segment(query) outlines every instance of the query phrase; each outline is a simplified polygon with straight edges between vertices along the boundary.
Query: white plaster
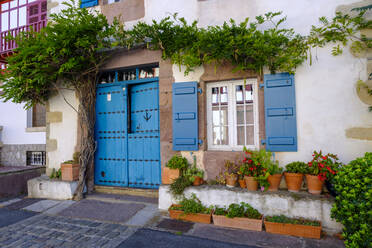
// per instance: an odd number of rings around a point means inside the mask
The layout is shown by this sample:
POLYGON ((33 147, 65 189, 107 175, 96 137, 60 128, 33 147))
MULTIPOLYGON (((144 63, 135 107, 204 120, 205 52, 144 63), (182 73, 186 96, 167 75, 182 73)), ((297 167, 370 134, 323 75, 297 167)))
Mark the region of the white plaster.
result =
POLYGON ((28 197, 33 198, 44 198, 56 200, 67 200, 72 199, 74 193, 77 187, 78 181, 71 182, 58 180, 51 180, 47 177, 42 176, 37 178, 32 179, 27 181, 28 191, 28 197))
POLYGON ((201 66, 196 68, 191 72, 187 75, 185 75, 185 73, 186 67, 181 65, 181 66, 173 64, 172 68, 173 76, 175 80, 176 84, 178 82, 184 82, 195 81, 199 82, 200 81, 200 77, 203 75, 204 71, 204 67, 201 66))
MULTIPOLYGON (((61 162, 73 159, 73 153, 75 152, 75 148, 77 139, 77 113, 66 103, 61 95, 56 95, 49 100, 50 108, 50 112, 62 112, 62 122, 50 123, 50 128, 49 139, 57 139, 57 150, 48 152, 48 159, 47 168, 53 169, 51 168, 59 169, 61 162)), ((61 92, 69 103, 77 110, 78 108, 78 101, 73 90, 62 90, 61 92)))
MULTIPOLYGON (((253 192, 241 190, 233 190, 221 187, 212 187, 205 186, 201 187, 190 187, 185 190, 185 196, 189 198, 193 192, 198 197, 204 205, 209 206, 214 205, 223 206, 227 206, 232 203, 236 203, 245 202, 249 204, 265 215, 285 215, 289 217, 311 219, 321 221, 323 229, 327 232, 331 234, 340 232, 342 229, 342 225, 332 220, 330 216, 330 210, 332 207, 333 202, 328 199, 309 198, 297 199, 289 195, 271 193, 253 192)), ((179 201, 173 197, 169 191, 169 186, 161 185, 159 191, 159 209, 163 210, 167 210, 171 204, 177 203, 179 201)))
POLYGON ((3 130, 1 131, 1 139, 0 141, 4 144, 45 144, 45 132, 26 132, 27 124, 27 112, 24 108, 24 104, 16 104, 10 101, 4 102, 0 100, 0 126, 3 126, 3 130))

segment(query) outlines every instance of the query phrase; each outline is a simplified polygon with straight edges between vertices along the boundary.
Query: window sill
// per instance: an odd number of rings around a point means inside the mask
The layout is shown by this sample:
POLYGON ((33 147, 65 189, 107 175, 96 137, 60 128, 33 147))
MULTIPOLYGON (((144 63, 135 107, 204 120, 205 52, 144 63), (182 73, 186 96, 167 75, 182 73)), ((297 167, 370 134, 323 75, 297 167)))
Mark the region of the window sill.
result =
POLYGON ((29 133, 34 132, 46 132, 46 127, 28 127, 30 128, 26 128, 25 131, 29 133))

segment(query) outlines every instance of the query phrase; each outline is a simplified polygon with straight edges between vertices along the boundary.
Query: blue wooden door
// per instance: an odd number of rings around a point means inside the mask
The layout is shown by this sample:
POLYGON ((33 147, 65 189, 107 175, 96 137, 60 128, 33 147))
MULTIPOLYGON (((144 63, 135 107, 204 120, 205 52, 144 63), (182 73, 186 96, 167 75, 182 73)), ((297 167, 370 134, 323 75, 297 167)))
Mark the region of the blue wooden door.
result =
POLYGON ((128 135, 128 157, 129 185, 131 187, 148 188, 158 188, 161 183, 160 166, 160 153, 159 120, 159 115, 158 82, 153 82, 151 83, 139 84, 130 87, 130 109, 131 113, 130 118, 130 132, 128 135))
POLYGON ((120 86, 109 86, 107 87, 97 88, 96 107, 96 114, 95 137, 97 144, 97 149, 95 155, 95 184, 111 186, 128 186, 127 147, 127 95, 126 87, 120 86))

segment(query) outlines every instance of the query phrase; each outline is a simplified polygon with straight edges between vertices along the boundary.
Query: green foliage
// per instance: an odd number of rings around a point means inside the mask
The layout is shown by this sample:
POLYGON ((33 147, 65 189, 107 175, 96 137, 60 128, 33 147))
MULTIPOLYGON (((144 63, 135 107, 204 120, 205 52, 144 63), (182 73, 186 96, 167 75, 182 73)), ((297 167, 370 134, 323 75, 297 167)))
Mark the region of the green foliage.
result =
POLYGON ((219 215, 223 215, 229 218, 240 217, 242 217, 254 219, 259 219, 263 216, 262 215, 259 211, 255 209, 247 203, 241 202, 240 205, 234 203, 229 205, 228 208, 223 208, 215 207, 214 214, 219 215))
POLYGON ((180 206, 175 206, 171 207, 171 209, 176 210, 180 210, 184 211, 185 214, 194 214, 199 213, 210 214, 212 210, 212 208, 208 208, 201 203, 201 201, 197 198, 195 194, 192 194, 190 198, 183 197, 183 199, 179 202, 180 206))
POLYGON ((314 221, 310 220, 302 219, 289 218, 283 215, 278 215, 280 216, 267 216, 266 215, 265 220, 269 222, 282 223, 296 224, 301 225, 316 226, 320 226, 320 224, 318 221, 314 221))
POLYGON ((189 179, 192 184, 195 180, 197 176, 198 177, 203 178, 204 176, 204 171, 200 169, 198 169, 195 165, 187 169, 185 173, 185 177, 189 179))
POLYGON ((359 248, 369 247, 372 243, 372 153, 370 152, 363 157, 358 158, 352 161, 347 165, 341 168, 334 178, 334 185, 337 192, 338 193, 335 199, 335 203, 331 211, 331 216, 344 225, 344 230, 343 235, 345 239, 345 244, 347 248, 355 247, 359 248))
POLYGON ((58 169, 57 171, 53 168, 51 175, 50 174, 50 179, 61 179, 61 169, 58 169))
POLYGON ((188 163, 187 159, 181 156, 176 154, 167 162, 166 166, 169 168, 174 169, 178 169, 182 170, 187 168, 189 164, 188 163))
POLYGON ((329 154, 323 155, 321 150, 318 152, 314 151, 312 157, 313 155, 313 158, 308 164, 307 174, 316 175, 317 175, 319 179, 323 181, 327 179, 330 181, 332 180, 334 176, 342 165, 338 162, 338 158, 336 155, 328 153, 329 154))
POLYGON ((283 173, 283 168, 278 166, 280 165, 277 163, 271 163, 273 164, 269 164, 267 170, 267 171, 270 175, 281 174, 283 173))
POLYGON ((297 173, 306 174, 308 169, 308 165, 305 162, 295 161, 296 162, 292 162, 286 165, 286 170, 284 171, 291 173, 297 173))
POLYGON ((186 188, 192 185, 192 183, 189 178, 182 175, 176 179, 170 186, 170 191, 174 196, 178 196, 182 195, 185 189, 186 188))
POLYGON ((80 162, 79 163, 80 157, 80 152, 74 152, 73 157, 73 161, 75 164, 79 164, 80 162))

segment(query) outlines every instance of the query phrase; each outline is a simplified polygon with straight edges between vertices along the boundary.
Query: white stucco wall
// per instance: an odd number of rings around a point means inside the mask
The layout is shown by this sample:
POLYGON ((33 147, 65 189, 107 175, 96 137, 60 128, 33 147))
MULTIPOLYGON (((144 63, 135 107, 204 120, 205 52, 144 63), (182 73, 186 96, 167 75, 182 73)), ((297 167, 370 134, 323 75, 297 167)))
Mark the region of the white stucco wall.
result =
MULTIPOLYGON (((61 162, 73 159, 73 153, 75 152, 75 148, 77 140, 77 114, 65 101, 61 95, 57 95, 50 99, 49 104, 49 112, 62 112, 62 122, 50 123, 49 126, 49 141, 50 139, 53 143, 53 139, 57 141, 57 149, 52 151, 48 152, 47 159, 47 167, 50 169, 54 168, 59 170, 61 162)), ((78 102, 76 97, 74 91, 68 90, 62 90, 61 92, 69 103, 76 109, 78 109, 78 102)), ((48 151, 48 144, 47 149, 48 151)))
POLYGON ((4 102, 0 101, 0 126, 3 126, 3 128, 0 141, 4 144, 14 145, 15 144, 45 144, 45 132, 26 132, 27 124, 27 111, 23 108, 23 104, 16 104, 12 102, 4 102))

